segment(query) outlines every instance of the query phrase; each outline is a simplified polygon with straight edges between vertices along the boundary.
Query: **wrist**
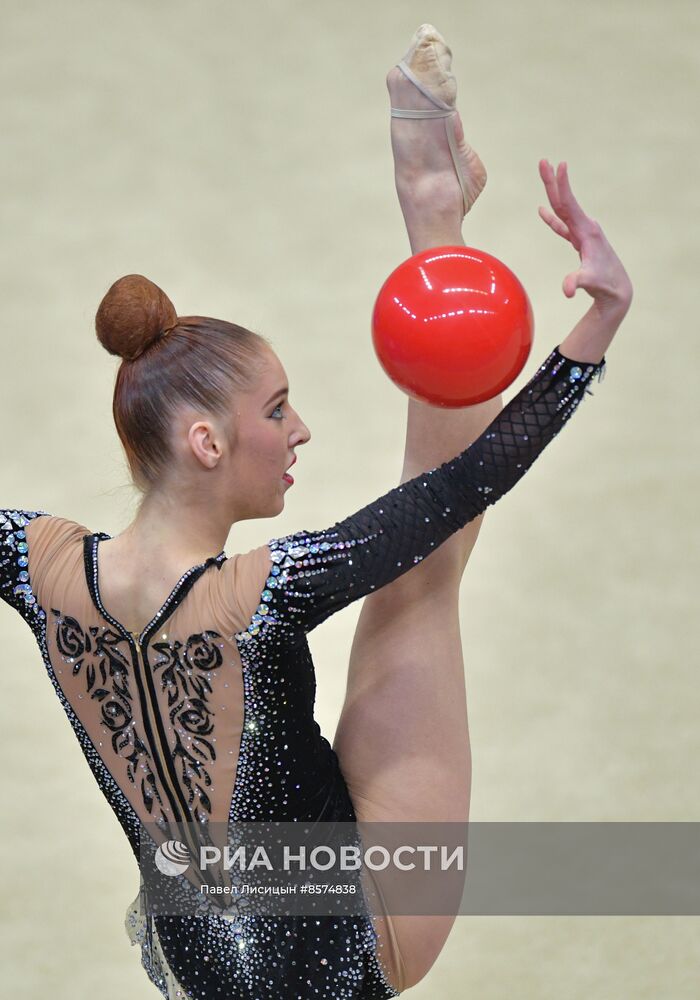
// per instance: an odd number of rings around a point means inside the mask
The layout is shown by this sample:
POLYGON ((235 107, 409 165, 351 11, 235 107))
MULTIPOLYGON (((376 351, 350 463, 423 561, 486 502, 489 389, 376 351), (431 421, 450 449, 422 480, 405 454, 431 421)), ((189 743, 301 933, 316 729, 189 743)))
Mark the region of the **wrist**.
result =
POLYGON ((601 319, 621 322, 629 309, 633 298, 633 285, 624 269, 620 269, 621 273, 617 274, 614 281, 604 290, 599 290, 599 294, 594 296, 594 305, 601 319))
POLYGON ((606 323, 619 325, 626 315, 629 310, 632 299, 631 292, 612 296, 610 295, 594 299, 591 308, 591 312, 598 318, 601 323, 606 323))
POLYGON ((567 358, 589 363, 598 363, 602 360, 629 308, 630 301, 624 298, 617 300, 607 296, 605 301, 595 300, 559 348, 561 353, 567 358))

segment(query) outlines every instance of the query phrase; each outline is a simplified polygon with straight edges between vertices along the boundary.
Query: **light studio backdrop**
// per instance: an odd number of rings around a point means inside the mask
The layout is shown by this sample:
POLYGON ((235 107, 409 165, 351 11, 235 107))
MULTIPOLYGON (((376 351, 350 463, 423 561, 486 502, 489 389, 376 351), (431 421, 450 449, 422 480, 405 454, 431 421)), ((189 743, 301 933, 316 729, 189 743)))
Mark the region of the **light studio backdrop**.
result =
MULTIPOLYGON (((106 288, 123 273, 142 272, 164 288, 179 311, 229 318, 270 336, 291 380, 291 400, 311 429, 280 519, 235 525, 226 548, 230 555, 295 529, 327 527, 399 482, 406 402, 373 358, 369 327, 373 298, 386 275, 410 253, 393 187, 386 74, 423 21, 433 22, 452 46, 464 129, 489 170, 488 186, 464 225, 465 240, 504 259, 530 292, 536 318, 536 345, 509 399, 588 307, 585 292, 566 301, 560 283, 578 258, 539 218, 538 158, 568 161, 574 190, 620 254, 637 289, 633 307, 608 354, 608 374, 573 422, 511 496, 489 511, 462 585, 461 606, 474 767, 473 820, 700 820, 697 786, 700 702, 697 674, 697 389, 700 364, 697 330, 698 5, 692 0, 546 0, 346 2, 130 0, 0 2, 1 506, 47 510, 116 535, 133 516, 135 501, 110 414, 115 365, 94 338, 93 315, 106 288)), ((2 642, 2 923, 0 953, 4 994, 16 1000, 156 997, 124 932, 124 911, 138 889, 138 873, 126 839, 95 784, 25 624, 4 605, 0 610, 2 642)), ((695 996, 700 960, 696 917, 461 917, 433 971, 411 994, 419 998, 558 1000, 695 996)), ((358 605, 350 606, 311 636, 318 673, 318 719, 330 739, 337 721, 358 605)))

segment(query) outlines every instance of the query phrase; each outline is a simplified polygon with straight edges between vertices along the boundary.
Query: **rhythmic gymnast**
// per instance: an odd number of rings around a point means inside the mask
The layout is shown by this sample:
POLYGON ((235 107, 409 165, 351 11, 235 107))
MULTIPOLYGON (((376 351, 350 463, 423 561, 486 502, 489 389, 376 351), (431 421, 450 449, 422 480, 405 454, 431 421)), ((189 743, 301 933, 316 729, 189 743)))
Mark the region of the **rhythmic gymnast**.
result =
MULTIPOLYGON (((598 224, 587 217, 572 194, 565 163, 555 170, 543 159, 538 166, 550 206, 539 210, 544 222, 578 251, 581 265, 563 281, 567 297, 581 287, 593 298, 589 310, 505 408, 499 398, 464 410, 445 410, 410 400, 401 485, 325 530, 302 530, 228 558, 221 549, 236 522, 279 515, 293 481, 288 472, 311 433, 293 407, 284 367, 264 337, 229 322, 194 316, 179 317, 167 296, 144 277, 129 275, 114 283, 98 307, 96 334, 109 352, 122 356, 112 404, 116 425, 141 502, 134 521, 117 537, 42 511, 0 510, 0 594, 28 623, 38 640, 45 666, 95 778, 139 857, 141 824, 259 821, 460 821, 468 819, 471 769, 458 600, 461 577, 478 535, 485 509, 513 487, 570 417, 605 362, 605 352, 630 305, 632 284, 598 224), (352 646, 345 701, 332 749, 313 719, 315 676, 306 636, 329 615, 365 596, 352 646)), ((127 912, 126 926, 152 982, 169 998, 381 998, 394 996, 419 982, 437 960, 455 916, 217 917, 148 915, 140 893, 127 912)), ((421 26, 403 60, 387 74, 396 185, 412 251, 461 242, 461 223, 487 180, 481 161, 464 141, 449 48, 431 25, 421 26), (436 111, 434 116, 404 116, 406 111, 436 111)))

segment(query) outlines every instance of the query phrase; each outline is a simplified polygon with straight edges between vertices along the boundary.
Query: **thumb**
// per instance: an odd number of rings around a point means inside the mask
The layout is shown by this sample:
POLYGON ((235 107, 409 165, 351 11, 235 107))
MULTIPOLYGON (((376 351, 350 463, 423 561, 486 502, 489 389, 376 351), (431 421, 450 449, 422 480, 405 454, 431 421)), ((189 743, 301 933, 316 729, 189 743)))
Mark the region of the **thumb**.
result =
POLYGON ((568 273, 563 282, 563 289, 564 295, 568 298, 572 298, 580 284, 579 277, 580 279, 580 271, 568 273))

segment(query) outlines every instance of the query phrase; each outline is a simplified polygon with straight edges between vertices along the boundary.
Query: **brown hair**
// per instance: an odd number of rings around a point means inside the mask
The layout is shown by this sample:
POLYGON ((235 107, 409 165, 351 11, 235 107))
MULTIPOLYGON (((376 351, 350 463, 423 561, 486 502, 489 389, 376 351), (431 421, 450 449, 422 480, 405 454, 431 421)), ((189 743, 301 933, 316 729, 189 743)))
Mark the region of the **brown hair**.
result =
POLYGON ((155 485, 172 459, 170 433, 174 416, 180 405, 189 404, 221 417, 230 414, 233 394, 250 389, 262 367, 263 349, 270 344, 263 336, 230 322, 199 316, 178 317, 171 301, 159 287, 141 275, 132 274, 118 279, 109 289, 99 306, 95 320, 97 336, 107 351, 123 358, 116 380, 113 404, 114 419, 135 484, 143 493, 155 485))

